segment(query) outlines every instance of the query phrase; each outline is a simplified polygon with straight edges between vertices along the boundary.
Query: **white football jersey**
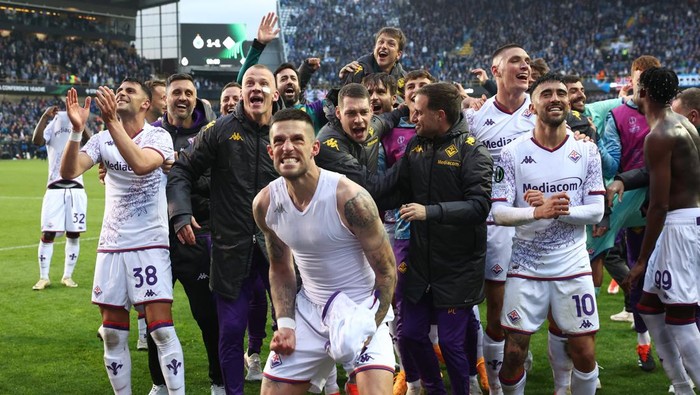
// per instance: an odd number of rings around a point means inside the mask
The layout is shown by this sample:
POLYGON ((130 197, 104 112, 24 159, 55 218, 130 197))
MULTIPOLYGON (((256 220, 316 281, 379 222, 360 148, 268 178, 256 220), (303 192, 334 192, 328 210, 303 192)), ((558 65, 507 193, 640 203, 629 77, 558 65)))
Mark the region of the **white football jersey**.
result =
POLYGON ((469 125, 469 129, 471 134, 485 145, 492 157, 495 163, 499 160, 500 154, 502 148, 522 134, 531 130, 535 127, 536 116, 530 112, 529 108, 531 101, 529 95, 525 95, 525 101, 515 112, 510 113, 503 109, 498 103, 495 96, 488 99, 478 111, 471 109, 466 110, 464 114, 469 125))
MULTIPOLYGON (((43 135, 46 144, 48 161, 48 176, 47 187, 57 181, 62 180, 60 173, 60 167, 62 155, 68 140, 72 131, 72 125, 65 111, 59 111, 55 117, 50 121, 44 130, 43 135)), ((83 186, 83 180, 82 175, 72 180, 83 186)))
MULTIPOLYGON (((148 248, 168 248, 168 223, 166 194, 165 189, 167 178, 160 168, 142 176, 136 175, 121 155, 108 131, 102 131, 91 138, 82 150, 91 157, 94 163, 103 162, 107 170, 105 181, 105 210, 98 248, 98 252, 118 252, 148 248)), ((133 141, 141 148, 153 149, 165 159, 172 159, 173 155, 172 137, 163 129, 145 124, 141 132, 134 137, 133 141)))
MULTIPOLYGON (((502 150, 499 163, 504 171, 503 178, 494 183, 492 198, 495 204, 506 203, 515 207, 530 207, 523 197, 525 192, 530 189, 542 191, 546 198, 557 192, 566 192, 570 199, 570 207, 581 206, 588 195, 603 195, 605 191, 603 182, 600 158, 596 144, 576 141, 569 131, 565 140, 558 148, 552 150, 542 147, 534 140, 533 133, 529 132, 513 141, 502 150)), ((509 276, 545 278, 563 278, 591 271, 587 254, 585 225, 575 225, 566 223, 556 219, 542 219, 516 227, 509 276)))

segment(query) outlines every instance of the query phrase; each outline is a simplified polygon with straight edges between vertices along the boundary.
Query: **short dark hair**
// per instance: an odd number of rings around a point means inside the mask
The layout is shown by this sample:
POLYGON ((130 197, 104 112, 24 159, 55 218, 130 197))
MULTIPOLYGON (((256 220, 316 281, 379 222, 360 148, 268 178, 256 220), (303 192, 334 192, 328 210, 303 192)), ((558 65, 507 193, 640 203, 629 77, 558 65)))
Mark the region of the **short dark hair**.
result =
POLYGON ((566 75, 562 77, 562 83, 563 81, 565 85, 581 82, 582 81, 580 77, 575 75, 566 75))
POLYGON ((122 80, 122 84, 126 82, 134 83, 139 85, 144 93, 146 94, 149 101, 152 101, 152 94, 151 89, 147 86, 140 80, 136 78, 132 77, 127 77, 122 80))
POLYGON ((285 108, 276 112, 273 116, 271 120, 270 127, 270 134, 273 126, 278 122, 289 121, 301 121, 307 124, 312 136, 314 135, 314 129, 313 122, 310 116, 304 111, 299 109, 293 108, 285 108))
POLYGON ((398 45, 399 51, 403 51, 406 44, 406 36, 400 28, 396 27, 383 27, 375 34, 375 44, 380 35, 384 34, 390 36, 398 41, 398 45))
POLYGON ((680 99, 682 104, 686 109, 691 110, 696 109, 694 110, 700 111, 700 88, 688 88, 679 93, 676 98, 680 99))
POLYGON ((343 86, 340 90, 338 94, 338 106, 342 108, 343 99, 346 97, 358 99, 365 99, 369 100, 370 96, 368 91, 362 84, 356 83, 350 83, 343 86))
POLYGON ((413 70, 407 73, 403 80, 406 81, 406 82, 412 80, 424 78, 428 79, 433 83, 437 81, 436 78, 431 75, 427 70, 423 69, 416 69, 418 70, 413 70))
POLYGON ((277 74, 282 71, 286 69, 290 69, 293 70, 297 78, 298 79, 299 79, 299 75, 297 70, 296 69, 293 64, 286 62, 288 63, 282 63, 273 73, 276 81, 277 74))
POLYGON ((639 83, 642 88, 646 90, 651 100, 659 104, 665 105, 670 103, 675 98, 678 93, 679 80, 676 74, 673 70, 665 68, 653 67, 642 72, 639 79, 639 83))
POLYGON ((222 90, 223 91, 227 89, 232 87, 236 87, 240 89, 242 89, 242 87, 238 82, 232 81, 234 82, 230 82, 225 85, 222 90))
POLYGON ((169 76, 167 80, 167 85, 170 86, 172 82, 180 80, 185 80, 190 81, 194 86, 194 81, 193 77, 189 74, 183 73, 177 73, 169 76))
POLYGON ((519 48, 524 50, 524 49, 520 44, 514 43, 508 43, 498 48, 493 52, 492 56, 492 60, 493 60, 497 59, 495 58, 501 55, 501 53, 509 49, 514 48, 519 48))
POLYGON ((148 87, 152 92, 154 88, 159 87, 166 87, 166 85, 165 81, 159 79, 155 79, 153 80, 149 80, 144 82, 144 85, 148 87))
POLYGON ((362 83, 365 87, 372 86, 377 86, 381 84, 386 88, 390 95, 396 95, 398 90, 398 85, 396 79, 392 76, 385 72, 381 72, 379 73, 374 73, 367 75, 362 79, 362 83))
POLYGON ((427 108, 434 111, 442 110, 445 112, 447 121, 451 124, 453 124, 459 119, 461 111, 461 106, 462 98, 459 89, 452 83, 439 82, 422 86, 416 93, 416 95, 425 95, 428 99, 427 108))
POLYGON ((541 84, 548 82, 558 82, 562 83, 566 85, 564 81, 562 76, 556 73, 549 73, 545 74, 539 78, 532 84, 529 91, 534 93, 538 86, 541 84))

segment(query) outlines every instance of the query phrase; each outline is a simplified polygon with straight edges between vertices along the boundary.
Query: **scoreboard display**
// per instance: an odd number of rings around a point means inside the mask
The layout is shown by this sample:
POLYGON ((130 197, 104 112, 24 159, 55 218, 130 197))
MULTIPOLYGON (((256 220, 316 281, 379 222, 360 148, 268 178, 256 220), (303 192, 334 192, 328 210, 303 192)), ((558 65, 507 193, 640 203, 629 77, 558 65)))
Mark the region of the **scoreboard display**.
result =
POLYGON ((184 24, 180 24, 181 52, 180 64, 185 67, 192 66, 231 67, 234 65, 240 66, 245 58, 245 54, 243 45, 246 39, 246 25, 242 23, 234 24, 184 24))

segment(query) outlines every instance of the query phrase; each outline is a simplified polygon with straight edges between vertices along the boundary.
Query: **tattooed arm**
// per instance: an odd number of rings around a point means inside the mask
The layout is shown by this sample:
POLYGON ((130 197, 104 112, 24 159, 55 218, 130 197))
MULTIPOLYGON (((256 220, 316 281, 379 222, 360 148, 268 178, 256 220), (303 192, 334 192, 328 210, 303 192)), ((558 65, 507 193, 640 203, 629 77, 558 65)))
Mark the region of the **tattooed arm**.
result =
POLYGON ((380 220, 377 208, 372 198, 366 190, 346 178, 340 178, 337 191, 338 211, 344 224, 353 232, 360 242, 364 253, 375 274, 375 290, 378 291, 379 307, 374 318, 378 327, 383 321, 390 306, 396 284, 396 270, 394 254, 390 245, 387 234, 380 220))
MULTIPOLYGON (((277 318, 295 318, 296 279, 291 250, 266 224, 265 219, 270 201, 270 194, 269 187, 264 187, 253 201, 253 212, 256 223, 265 236, 266 246, 269 257, 270 265, 269 277, 273 304, 275 308, 277 318)), ((279 322, 279 328, 274 334, 270 344, 270 349, 282 355, 287 355, 293 352, 295 348, 295 328, 282 326, 279 322)))

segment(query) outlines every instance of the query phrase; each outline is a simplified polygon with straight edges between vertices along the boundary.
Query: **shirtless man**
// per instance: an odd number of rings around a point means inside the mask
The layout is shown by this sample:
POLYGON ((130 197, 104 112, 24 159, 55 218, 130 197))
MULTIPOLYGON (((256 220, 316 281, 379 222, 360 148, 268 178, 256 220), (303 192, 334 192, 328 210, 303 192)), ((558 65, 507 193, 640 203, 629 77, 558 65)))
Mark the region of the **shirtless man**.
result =
POLYGON ((683 368, 683 364, 694 382, 700 382, 700 332, 695 324, 695 311, 700 300, 700 284, 696 281, 700 273, 700 250, 697 245, 700 238, 700 185, 697 181, 700 177, 700 137, 695 127, 684 117, 672 111, 670 105, 678 90, 678 78, 673 71, 661 68, 650 68, 642 73, 635 91, 635 102, 646 118, 651 130, 644 143, 644 157, 650 176, 650 202, 647 214, 647 227, 637 264, 631 270, 622 286, 631 287, 644 274, 644 292, 637 307, 656 343, 657 352, 677 394, 694 394, 683 368))

